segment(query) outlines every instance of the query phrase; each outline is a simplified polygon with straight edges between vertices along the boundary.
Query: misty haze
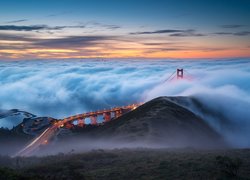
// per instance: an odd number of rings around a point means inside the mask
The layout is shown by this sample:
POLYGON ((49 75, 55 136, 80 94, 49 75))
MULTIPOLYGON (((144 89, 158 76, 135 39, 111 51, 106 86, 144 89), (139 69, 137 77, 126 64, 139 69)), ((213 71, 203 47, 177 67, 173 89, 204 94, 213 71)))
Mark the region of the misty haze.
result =
POLYGON ((0 180, 41 180, 45 180, 123 179, 250 179, 250 22, 250 4, 248 0, 212 0, 206 1, 186 0, 62 0, 58 1, 44 0, 1 0, 0 6, 0 180))

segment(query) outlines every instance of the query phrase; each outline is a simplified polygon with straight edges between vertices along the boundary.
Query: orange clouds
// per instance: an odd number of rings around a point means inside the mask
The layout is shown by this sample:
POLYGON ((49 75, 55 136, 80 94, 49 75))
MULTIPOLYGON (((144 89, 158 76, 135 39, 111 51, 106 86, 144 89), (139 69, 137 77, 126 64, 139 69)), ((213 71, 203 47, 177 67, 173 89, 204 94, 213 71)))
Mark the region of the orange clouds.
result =
POLYGON ((67 58, 139 58, 196 58, 220 58, 241 57, 250 57, 249 49, 233 50, 234 49, 226 50, 211 51, 191 50, 186 50, 170 51, 156 50, 150 51, 150 49, 140 49, 136 48, 132 49, 101 49, 97 50, 96 48, 89 48, 95 51, 91 53, 85 54, 85 50, 58 49, 36 49, 18 50, 6 49, 0 50, 0 57, 8 59, 21 59, 50 58, 54 59, 67 58))
POLYGON ((77 37, 73 37, 54 39, 25 39, 22 41, 13 39, 11 40, 2 40, 0 46, 0 59, 54 59, 77 58, 219 58, 242 57, 249 57, 250 55, 249 47, 242 48, 239 44, 236 47, 228 46, 224 44, 217 43, 217 41, 202 37, 196 38, 190 38, 180 39, 183 41, 170 39, 165 37, 159 38, 160 37, 154 38, 136 37, 132 38, 128 36, 122 38, 103 36, 89 36, 91 37, 82 36, 77 39, 77 37))

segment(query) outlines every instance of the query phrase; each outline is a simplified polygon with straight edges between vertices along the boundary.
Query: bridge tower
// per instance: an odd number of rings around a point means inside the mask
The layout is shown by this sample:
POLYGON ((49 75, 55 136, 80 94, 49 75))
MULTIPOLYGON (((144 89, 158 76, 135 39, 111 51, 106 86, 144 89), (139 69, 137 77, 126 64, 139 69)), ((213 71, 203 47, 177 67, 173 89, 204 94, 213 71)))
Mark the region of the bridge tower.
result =
POLYGON ((177 69, 177 79, 183 79, 184 76, 183 69, 177 69))
POLYGON ((122 109, 118 109, 120 110, 116 110, 115 113, 115 118, 117 118, 121 116, 122 116, 122 109))
POLYGON ((90 116, 91 121, 91 125, 97 125, 97 115, 94 115, 90 116))
POLYGON ((111 120, 111 113, 109 112, 105 112, 103 115, 104 121, 105 123, 111 120))
POLYGON ((78 126, 80 127, 84 127, 85 123, 85 119, 83 118, 78 118, 78 126))

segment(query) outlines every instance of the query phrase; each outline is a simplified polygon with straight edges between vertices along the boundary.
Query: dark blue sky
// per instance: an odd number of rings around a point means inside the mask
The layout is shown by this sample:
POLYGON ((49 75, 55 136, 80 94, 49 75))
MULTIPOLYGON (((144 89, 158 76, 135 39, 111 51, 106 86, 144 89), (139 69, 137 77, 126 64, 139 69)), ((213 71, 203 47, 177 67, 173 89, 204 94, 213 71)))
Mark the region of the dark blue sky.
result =
MULTIPOLYGON (((229 24, 246 24, 250 25, 249 16, 250 18, 250 1, 246 0, 210 0, 206 1, 196 0, 127 0, 123 1, 117 0, 59 0, 61 1, 53 0, 27 0, 23 1, 17 0, 0 1, 1 12, 0 10, 1 17, 1 21, 9 20, 10 21, 17 18, 22 18, 29 19, 33 21, 39 21, 49 15, 58 15, 71 17, 71 22, 87 20, 104 20, 124 24, 122 23, 137 22, 141 25, 150 24, 154 24, 156 23, 160 25, 165 26, 167 20, 169 20, 173 23, 175 21, 184 23, 188 19, 188 24, 198 26, 229 24)), ((48 22, 50 21, 48 17, 48 22)))

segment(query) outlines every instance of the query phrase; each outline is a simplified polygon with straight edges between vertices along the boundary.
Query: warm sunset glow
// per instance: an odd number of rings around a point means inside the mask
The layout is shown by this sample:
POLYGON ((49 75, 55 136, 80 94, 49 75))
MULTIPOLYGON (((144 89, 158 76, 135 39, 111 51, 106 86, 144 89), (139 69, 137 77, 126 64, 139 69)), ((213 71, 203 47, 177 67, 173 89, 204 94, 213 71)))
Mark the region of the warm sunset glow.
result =
POLYGON ((77 58, 216 58, 249 57, 250 51, 249 8, 249 3, 245 2, 231 1, 228 3, 216 2, 216 10, 213 2, 178 2, 169 0, 145 1, 142 6, 140 1, 132 1, 116 2, 95 0, 91 1, 82 1, 74 0, 75 4, 67 0, 58 7, 58 3, 46 0, 33 3, 28 3, 13 0, 7 1, 2 4, 3 9, 0 11, 0 15, 3 19, 0 23, 0 59, 54 59, 77 58), (19 8, 15 11, 11 10, 15 7, 19 8), (21 10, 25 9, 25 13, 21 10))

